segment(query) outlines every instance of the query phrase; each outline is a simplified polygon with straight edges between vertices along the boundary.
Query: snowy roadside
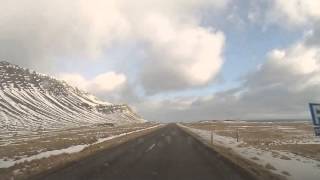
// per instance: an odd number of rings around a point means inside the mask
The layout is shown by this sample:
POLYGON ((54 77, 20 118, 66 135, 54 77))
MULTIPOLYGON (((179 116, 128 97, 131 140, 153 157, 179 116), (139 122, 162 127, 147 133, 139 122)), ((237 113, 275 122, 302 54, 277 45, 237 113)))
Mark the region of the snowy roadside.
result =
POLYGON ((51 156, 63 154, 65 153, 70 154, 80 152, 86 148, 91 146, 97 144, 116 138, 117 138, 131 134, 155 128, 161 126, 162 126, 162 124, 158 124, 158 125, 153 126, 142 129, 132 131, 116 135, 98 139, 96 142, 89 144, 74 145, 69 147, 57 150, 48 151, 39 153, 40 154, 33 155, 28 157, 24 157, 18 160, 10 159, 0 159, 0 169, 3 168, 8 168, 20 163, 28 161, 30 161, 45 158, 47 158, 51 156))
POLYGON ((299 180, 303 179, 314 180, 318 180, 320 173, 320 161, 318 161, 300 156, 289 152, 285 152, 276 150, 264 150, 256 148, 255 147, 246 145, 244 142, 237 142, 235 138, 228 137, 219 135, 211 131, 203 130, 192 128, 179 124, 179 126, 185 128, 198 135, 205 140, 211 142, 211 132, 213 139, 213 144, 226 147, 232 149, 232 151, 241 156, 265 167, 277 174, 283 175, 292 180, 299 180))

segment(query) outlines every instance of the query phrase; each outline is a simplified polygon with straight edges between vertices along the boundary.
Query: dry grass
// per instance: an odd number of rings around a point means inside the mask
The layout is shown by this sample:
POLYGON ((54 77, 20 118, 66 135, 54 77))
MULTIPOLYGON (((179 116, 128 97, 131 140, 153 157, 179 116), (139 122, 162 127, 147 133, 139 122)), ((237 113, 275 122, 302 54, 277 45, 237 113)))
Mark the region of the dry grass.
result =
MULTIPOLYGON (((28 179, 28 177, 35 175, 47 170, 59 168, 86 157, 99 151, 116 146, 123 143, 135 138, 142 136, 153 131, 157 129, 157 128, 153 129, 149 129, 144 131, 137 132, 126 136, 124 136, 117 138, 85 148, 83 151, 77 153, 69 154, 62 154, 41 159, 28 162, 21 163, 9 168, 4 169, 0 169, 0 179, 5 180, 14 178, 15 179, 28 179)), ((130 128, 137 129, 138 127, 143 128, 151 126, 151 124, 141 124, 140 126, 136 125, 132 126, 131 128, 127 127, 126 128, 122 127, 128 131, 132 131, 132 129, 130 128)))
MULTIPOLYGON (((210 147, 227 159, 241 167, 246 171, 253 175, 257 180, 283 180, 287 179, 283 176, 278 174, 275 174, 266 169, 264 166, 257 164, 250 160, 244 158, 240 156, 230 149, 223 146, 209 144, 204 140, 196 134, 186 129, 183 129, 191 135, 195 137, 200 141, 201 141, 206 145, 210 147)), ((258 160, 260 158, 256 157, 251 158, 254 160, 258 160)))
POLYGON ((129 125, 114 127, 103 127, 99 126, 85 127, 60 131, 48 132, 37 132, 33 134, 22 135, 14 136, 7 138, 3 138, 0 142, 0 148, 1 146, 0 155, 0 159, 13 159, 17 160, 25 156, 29 156, 37 154, 43 152, 53 150, 66 148, 73 145, 85 144, 89 144, 94 142, 98 139, 107 137, 113 135, 117 135, 126 132, 134 130, 142 129, 153 124, 145 123, 143 124, 137 124, 129 125))
POLYGON ((280 150, 289 152, 317 160, 320 160, 320 138, 315 137, 311 123, 305 122, 243 122, 234 122, 212 121, 213 122, 199 123, 191 123, 187 125, 194 128, 213 131, 219 135, 231 137, 236 138, 238 133, 240 141, 245 142, 240 146, 246 146, 250 145, 261 149, 272 150, 280 150))

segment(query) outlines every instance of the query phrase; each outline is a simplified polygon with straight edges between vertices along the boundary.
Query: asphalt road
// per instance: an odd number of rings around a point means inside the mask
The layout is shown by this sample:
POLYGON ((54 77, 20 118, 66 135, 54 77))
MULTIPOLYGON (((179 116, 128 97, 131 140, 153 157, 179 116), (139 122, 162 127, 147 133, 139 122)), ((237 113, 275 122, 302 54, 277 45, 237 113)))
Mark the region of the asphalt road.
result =
POLYGON ((144 136, 131 141, 111 149, 104 150, 78 162, 73 163, 66 167, 50 172, 44 173, 32 179, 45 179, 50 180, 54 179, 61 180, 65 179, 70 180, 74 179, 79 180, 99 179, 110 180, 216 180, 235 180, 254 179, 242 169, 226 160, 216 152, 205 146, 199 141, 182 130, 176 124, 171 124, 144 136))

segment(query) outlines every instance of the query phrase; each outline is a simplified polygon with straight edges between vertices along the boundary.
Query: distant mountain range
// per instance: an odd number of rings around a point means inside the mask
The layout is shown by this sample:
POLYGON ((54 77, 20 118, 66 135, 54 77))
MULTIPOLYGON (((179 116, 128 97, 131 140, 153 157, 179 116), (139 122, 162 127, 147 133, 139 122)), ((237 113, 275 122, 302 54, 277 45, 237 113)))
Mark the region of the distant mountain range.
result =
POLYGON ((95 124, 108 125, 118 125, 132 123, 140 123, 146 121, 131 110, 129 106, 125 104, 118 105, 99 100, 94 96, 69 85, 65 82, 43 74, 38 73, 34 71, 14 65, 4 61, 0 61, 0 130, 9 130, 7 131, 24 130, 51 129, 77 127, 95 124))

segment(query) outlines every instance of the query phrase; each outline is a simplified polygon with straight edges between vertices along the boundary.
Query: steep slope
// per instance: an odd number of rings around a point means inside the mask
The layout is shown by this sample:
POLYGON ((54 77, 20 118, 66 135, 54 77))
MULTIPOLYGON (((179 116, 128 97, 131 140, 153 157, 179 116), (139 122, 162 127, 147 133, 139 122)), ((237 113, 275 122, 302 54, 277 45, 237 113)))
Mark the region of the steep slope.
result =
POLYGON ((143 122, 144 120, 137 115, 126 105, 117 105, 101 101, 91 95, 76 88, 70 86, 66 83, 49 76, 45 75, 2 61, 0 64, 0 129, 12 131, 19 130, 53 129, 60 128, 65 128, 83 126, 93 124, 112 124, 114 125, 143 122))

